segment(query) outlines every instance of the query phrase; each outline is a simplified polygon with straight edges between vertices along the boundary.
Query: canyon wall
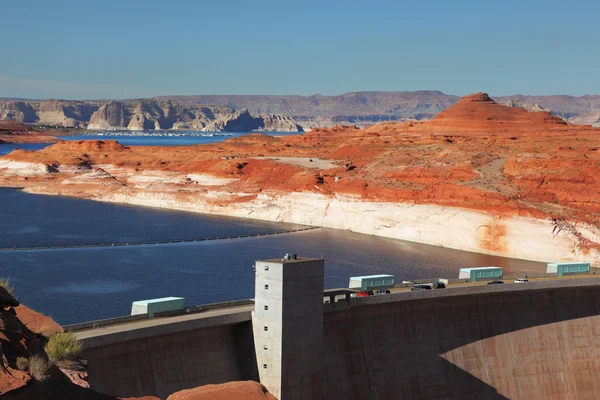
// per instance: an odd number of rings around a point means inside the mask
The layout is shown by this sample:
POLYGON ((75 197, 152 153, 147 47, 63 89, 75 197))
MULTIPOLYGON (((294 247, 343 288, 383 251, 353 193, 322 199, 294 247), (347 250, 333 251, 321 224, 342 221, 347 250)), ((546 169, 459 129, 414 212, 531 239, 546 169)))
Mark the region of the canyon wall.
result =
POLYGON ((113 101, 78 101, 56 100, 30 101, 0 101, 0 120, 46 126, 72 128, 86 128, 90 130, 189 130, 249 132, 254 130, 275 131, 302 131, 302 127, 291 117, 275 114, 263 114, 251 115, 245 110, 236 111, 226 106, 200 105, 196 104, 182 105, 174 101, 161 98, 113 101))
MULTIPOLYGON (((165 96, 185 104, 207 104, 224 105, 239 109, 247 109, 252 113, 277 113, 291 116, 305 126, 313 127, 318 126, 322 127, 340 124, 349 124, 361 126, 371 125, 381 121, 394 121, 408 119, 424 120, 432 118, 458 101, 459 97, 438 91, 384 92, 364 91, 366 92, 352 92, 330 96, 317 94, 310 96, 283 95, 279 96, 253 95, 211 95, 189 96, 165 96)), ((545 96, 526 96, 518 94, 493 98, 500 103, 519 104, 530 110, 538 110, 545 109, 574 123, 600 125, 600 95, 587 95, 579 97, 563 95, 545 96)))
MULTIPOLYGON (((189 96, 166 96, 150 99, 111 101, 26 100, 8 99, 0 99, 0 119, 44 125, 54 125, 70 127, 84 127, 88 124, 93 113, 109 103, 120 103, 130 108, 135 102, 146 104, 171 100, 182 108, 193 109, 199 105, 206 107, 229 108, 235 111, 248 110, 253 116, 258 117, 268 114, 275 114, 292 120, 305 128, 324 127, 336 125, 350 125, 367 126, 383 121, 401 121, 406 119, 425 120, 432 118, 458 101, 459 97, 436 91, 416 91, 412 92, 352 92, 331 96, 317 94, 310 96, 284 95, 211 95, 189 96)), ((531 111, 547 110, 573 123, 600 126, 600 96, 588 95, 579 97, 559 95, 553 96, 533 96, 513 95, 494 98, 500 103, 525 108, 531 111)), ((153 128, 158 120, 155 116, 139 109, 131 114, 134 118, 133 127, 146 125, 153 128), (150 114, 150 122, 145 122, 150 114)), ((183 116, 177 123, 184 129, 200 129, 207 123, 200 118, 183 116)), ((93 129, 104 129, 105 123, 101 117, 106 111, 102 112, 94 118, 93 129)), ((121 123, 107 126, 127 128, 128 124, 123 121, 118 121, 121 123)), ((265 126, 269 126, 269 117, 264 118, 265 126)))

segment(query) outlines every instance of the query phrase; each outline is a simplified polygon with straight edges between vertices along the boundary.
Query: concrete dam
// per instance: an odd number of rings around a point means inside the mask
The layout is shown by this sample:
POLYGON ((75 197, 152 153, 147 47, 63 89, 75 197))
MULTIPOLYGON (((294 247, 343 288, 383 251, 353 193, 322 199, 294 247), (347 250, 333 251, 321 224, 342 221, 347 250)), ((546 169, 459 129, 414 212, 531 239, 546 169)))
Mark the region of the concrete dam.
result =
MULTIPOLYGON (((269 336, 261 336, 264 318, 256 314, 264 301, 257 292, 256 301, 181 315, 121 322, 92 328, 83 326, 75 332, 84 344, 83 357, 88 360, 89 380, 93 389, 120 396, 154 395, 164 398, 175 391, 206 384, 240 380, 261 381, 273 394, 278 389, 281 400, 294 399, 521 399, 525 398, 594 399, 600 396, 600 280, 591 276, 584 279, 547 280, 522 284, 489 285, 402 293, 362 298, 348 298, 322 305, 322 336, 316 340, 309 329, 285 329, 287 316, 282 318, 281 343, 276 340, 277 330, 269 325, 269 336), (274 391, 269 385, 270 374, 279 375, 282 385, 274 391), (295 369, 303 371, 297 386, 285 388, 285 382, 295 380, 295 369), (279 353, 267 355, 267 338, 279 353)), ((293 305, 290 312, 302 315, 302 297, 296 303, 282 302, 284 309, 293 305)))

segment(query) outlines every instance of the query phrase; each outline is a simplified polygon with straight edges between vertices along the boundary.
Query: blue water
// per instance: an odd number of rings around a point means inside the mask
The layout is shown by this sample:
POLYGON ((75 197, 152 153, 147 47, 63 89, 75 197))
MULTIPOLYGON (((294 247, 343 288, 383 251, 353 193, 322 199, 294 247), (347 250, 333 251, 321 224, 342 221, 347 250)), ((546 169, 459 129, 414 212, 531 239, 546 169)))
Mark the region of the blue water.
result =
MULTIPOLYGON (((70 141, 75 140, 115 140, 124 145, 131 146, 137 145, 142 146, 170 146, 187 145, 206 144, 220 142, 227 139, 247 135, 248 133, 204 132, 193 131, 159 132, 131 132, 127 131, 121 132, 114 132, 106 132, 101 135, 97 134, 88 134, 68 136, 60 136, 61 139, 70 141)), ((268 132, 267 135, 276 136, 302 134, 298 132, 268 132)))
MULTIPOLYGON (((85 134, 66 136, 57 136, 65 141, 88 140, 115 140, 124 145, 131 146, 178 146, 215 143, 232 138, 246 135, 249 133, 201 132, 195 131, 153 132, 109 131, 103 133, 85 134)), ((48 143, 35 143, 33 144, 0 144, 0 155, 8 154, 15 149, 36 150, 43 148, 49 145, 48 143)), ((298 132, 267 132, 266 134, 273 136, 281 136, 303 134, 298 132)))
MULTIPOLYGON (((542 272, 545 268, 544 264, 465 252, 330 229, 320 229, 310 231, 274 236, 205 242, 146 246, 0 252, 0 277, 10 277, 19 300, 64 324, 100 319, 129 314, 132 301, 168 296, 183 296, 188 305, 194 305, 254 297, 254 280, 252 266, 255 260, 278 257, 286 253, 326 258, 325 283, 327 288, 346 287, 350 276, 381 273, 395 274, 398 280, 428 277, 457 277, 459 268, 492 265, 504 267, 507 274, 542 272)), ((209 216, 192 213, 96 202, 57 196, 32 195, 13 189, 0 189, 0 248, 103 243, 114 243, 219 237, 271 232, 302 227, 297 225, 209 216)), ((233 136, 202 136, 191 134, 184 136, 130 136, 118 132, 111 135, 85 135, 64 137, 65 140, 114 139, 126 145, 186 145, 221 141, 233 136)), ((32 150, 43 148, 46 144, 0 145, 0 156, 17 148, 32 150)))
POLYGON ((29 143, 25 144, 0 144, 0 156, 11 152, 16 149, 31 150, 38 150, 43 148, 49 145, 48 143, 29 143))
MULTIPOLYGON (((319 229, 310 231, 273 236, 206 242, 114 248, 96 248, 0 252, 0 276, 9 276, 19 300, 65 324, 129 314, 132 301, 169 296, 182 296, 191 305, 250 298, 254 296, 253 264, 255 260, 282 256, 287 253, 326 258, 325 284, 327 288, 347 286, 350 276, 380 273, 393 273, 399 279, 413 279, 423 277, 457 277, 459 268, 492 265, 504 267, 506 273, 528 273, 544 271, 544 264, 465 252, 330 229, 319 229)), ((13 189, 0 189, 0 247, 138 240, 161 240, 198 237, 211 237, 277 231, 298 225, 208 216, 200 214, 112 204, 55 196, 32 195, 13 189)))

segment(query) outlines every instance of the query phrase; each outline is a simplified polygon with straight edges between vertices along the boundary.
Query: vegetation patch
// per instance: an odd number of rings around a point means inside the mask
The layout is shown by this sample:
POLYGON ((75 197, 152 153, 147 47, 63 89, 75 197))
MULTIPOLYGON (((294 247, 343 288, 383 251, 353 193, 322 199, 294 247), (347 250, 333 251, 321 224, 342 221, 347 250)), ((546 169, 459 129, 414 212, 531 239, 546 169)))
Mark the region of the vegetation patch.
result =
POLYGON ((23 357, 18 357, 16 360, 16 364, 18 370, 25 371, 29 368, 29 361, 27 358, 23 357))
POLYGON ((14 289, 10 284, 10 278, 0 278, 0 287, 4 288, 11 296, 14 296, 14 289))
POLYGON ((56 333, 51 335, 45 347, 45 350, 50 360, 54 363, 66 360, 75 360, 80 354, 82 350, 82 346, 81 342, 77 340, 76 336, 71 332, 64 332, 60 333, 56 333))
POLYGON ((51 373, 51 364, 47 360, 42 357, 38 355, 35 355, 30 358, 28 363, 29 373, 36 381, 40 382, 44 382, 50 377, 51 373))

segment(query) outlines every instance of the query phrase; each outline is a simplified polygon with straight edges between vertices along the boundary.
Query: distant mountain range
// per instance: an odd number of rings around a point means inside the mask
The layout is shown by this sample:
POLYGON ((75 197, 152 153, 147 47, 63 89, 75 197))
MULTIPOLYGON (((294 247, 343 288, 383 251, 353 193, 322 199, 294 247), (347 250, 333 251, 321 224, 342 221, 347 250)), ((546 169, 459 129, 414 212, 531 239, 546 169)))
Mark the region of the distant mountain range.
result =
MULTIPOLYGON (((295 131, 319 126, 346 125, 366 126, 382 121, 399 121, 408 119, 423 120, 430 119, 457 102, 460 97, 436 91, 414 91, 410 92, 353 92, 335 96, 314 95, 310 96, 282 95, 213 95, 191 96, 164 96, 155 98, 113 101, 107 100, 87 101, 0 99, 0 119, 43 125, 74 127, 93 129, 174 129, 295 131)), ((600 126, 600 95, 589 95, 578 97, 561 95, 547 96, 513 95, 493 98, 500 103, 531 110, 547 110, 575 124, 588 124, 600 126)))

